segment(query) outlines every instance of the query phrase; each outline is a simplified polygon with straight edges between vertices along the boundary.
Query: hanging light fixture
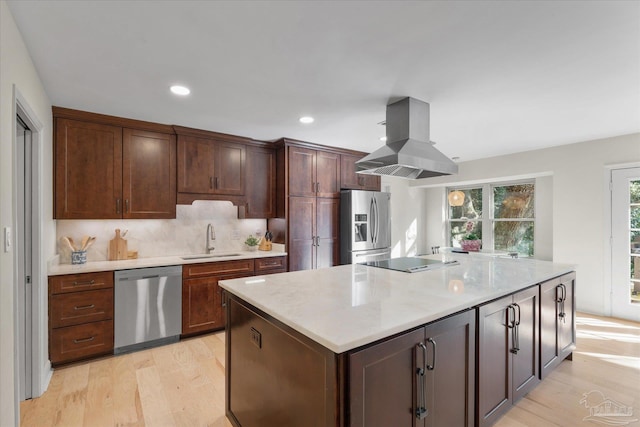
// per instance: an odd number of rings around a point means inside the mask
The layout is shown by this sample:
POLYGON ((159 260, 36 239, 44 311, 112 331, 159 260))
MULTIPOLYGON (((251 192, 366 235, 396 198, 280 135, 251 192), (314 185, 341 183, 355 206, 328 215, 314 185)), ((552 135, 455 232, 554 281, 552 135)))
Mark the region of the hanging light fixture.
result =
POLYGON ((465 196, 464 192, 463 192, 459 190, 454 190, 456 191, 451 191, 448 195, 448 201, 451 206, 462 206, 464 202, 465 196))

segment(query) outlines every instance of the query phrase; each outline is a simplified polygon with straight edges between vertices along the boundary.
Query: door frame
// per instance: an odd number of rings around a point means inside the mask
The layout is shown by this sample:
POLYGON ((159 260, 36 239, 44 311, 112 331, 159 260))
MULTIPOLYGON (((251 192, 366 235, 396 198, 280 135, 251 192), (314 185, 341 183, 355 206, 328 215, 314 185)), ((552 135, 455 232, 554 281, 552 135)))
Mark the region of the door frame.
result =
POLYGON ((640 167, 640 162, 633 162, 619 164, 605 165, 603 181, 603 198, 604 220, 605 224, 604 243, 605 254, 604 259, 603 296, 605 315, 611 317, 613 313, 613 282, 612 278, 613 274, 613 216, 612 217, 613 202, 612 198, 613 192, 612 174, 614 170, 634 168, 640 167))
MULTIPOLYGON (((18 114, 31 131, 32 193, 31 203, 32 207, 31 239, 32 255, 31 314, 32 330, 31 339, 32 357, 31 368, 32 372, 31 381, 32 397, 38 397, 46 390, 52 375, 51 365, 48 358, 47 329, 47 269, 42 247, 43 237, 43 190, 45 186, 49 188, 42 175, 44 152, 43 148, 44 134, 44 125, 14 83, 13 89, 12 134, 12 155, 13 171, 17 170, 18 157, 15 145, 16 137, 16 118, 18 114)), ((19 425, 20 382, 18 365, 19 359, 19 330, 18 315, 23 311, 18 309, 18 254, 16 250, 18 245, 14 245, 13 267, 14 305, 14 363, 16 367, 14 371, 14 391, 16 410, 16 421, 19 425)), ((18 206, 14 203, 12 215, 12 227, 17 233, 18 219, 18 206)), ((13 192, 13 201, 17 200, 18 185, 17 178, 14 173, 13 192)))

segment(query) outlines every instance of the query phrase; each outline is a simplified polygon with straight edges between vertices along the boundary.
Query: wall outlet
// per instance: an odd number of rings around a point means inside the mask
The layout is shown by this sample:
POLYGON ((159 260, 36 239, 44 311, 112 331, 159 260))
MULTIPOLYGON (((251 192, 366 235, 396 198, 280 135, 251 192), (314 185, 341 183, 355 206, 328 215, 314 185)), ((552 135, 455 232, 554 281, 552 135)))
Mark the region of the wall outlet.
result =
POLYGON ((240 238, 240 234, 239 230, 234 228, 232 231, 232 240, 239 240, 240 238))

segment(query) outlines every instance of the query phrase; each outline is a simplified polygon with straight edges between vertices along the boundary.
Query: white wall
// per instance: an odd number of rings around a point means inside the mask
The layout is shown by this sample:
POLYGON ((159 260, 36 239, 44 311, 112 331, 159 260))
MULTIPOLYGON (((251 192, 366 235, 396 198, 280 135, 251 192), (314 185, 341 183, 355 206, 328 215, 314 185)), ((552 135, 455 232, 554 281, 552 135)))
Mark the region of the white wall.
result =
MULTIPOLYGON (((40 201, 44 213, 39 219, 43 237, 40 255, 45 261, 55 253, 55 224, 52 218, 52 194, 51 190, 52 164, 52 129, 51 104, 5 1, 0 0, 0 154, 0 227, 11 227, 15 230, 14 157, 15 111, 14 88, 19 92, 43 125, 39 150, 41 155, 39 188, 43 189, 40 201)), ((14 252, 5 253, 2 249, 0 256, 0 426, 15 425, 18 416, 15 392, 15 346, 14 335, 15 323, 14 300, 15 296, 14 259, 14 252)), ((42 317, 44 333, 37 337, 41 342, 42 353, 47 354, 46 331, 46 314, 42 317)), ((42 277, 34 278, 46 292, 46 266, 42 266, 42 277)), ((42 376, 45 376, 46 358, 43 362, 42 376)))
MULTIPOLYGON (((577 308, 582 311, 606 315, 610 314, 610 290, 607 285, 609 272, 605 270, 605 260, 609 256, 606 236, 609 231, 604 206, 610 194, 605 178, 607 167, 640 162, 640 133, 610 138, 460 163, 458 175, 413 181, 407 185, 416 188, 423 186, 431 187, 457 183, 487 182, 526 177, 545 176, 537 179, 545 193, 552 193, 551 201, 543 197, 543 206, 538 206, 537 214, 548 215, 552 207, 551 223, 544 221, 545 235, 552 234, 551 245, 543 240, 542 245, 547 248, 552 247, 553 262, 577 264, 577 308)), ((430 188, 425 191, 427 223, 424 228, 428 235, 422 237, 428 242, 432 241, 430 235, 442 233, 443 189, 430 188)), ((550 254, 542 254, 545 259, 550 254)))

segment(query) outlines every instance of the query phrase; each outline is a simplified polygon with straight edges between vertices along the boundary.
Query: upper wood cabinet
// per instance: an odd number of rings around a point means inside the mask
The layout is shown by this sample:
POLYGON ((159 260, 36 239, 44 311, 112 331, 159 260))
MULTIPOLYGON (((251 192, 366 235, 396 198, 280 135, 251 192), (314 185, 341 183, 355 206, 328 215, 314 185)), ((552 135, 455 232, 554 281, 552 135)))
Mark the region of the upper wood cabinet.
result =
POLYGON ((238 217, 243 219, 248 218, 276 218, 276 150, 264 147, 257 147, 248 145, 246 153, 245 181, 246 185, 245 193, 246 197, 246 204, 238 207, 238 217))
POLYGON ((206 138, 178 135, 178 192, 187 193, 230 195, 243 195, 245 190, 244 183, 244 173, 246 150, 244 145, 206 138))
POLYGON ((54 151, 54 218, 63 219, 175 218, 176 192, 176 141, 174 134, 154 131, 154 129, 171 130, 168 126, 58 108, 54 107, 55 128, 54 151), (142 128, 133 128, 137 124, 142 128), (116 126, 120 123, 125 126, 116 126))
POLYGON ((380 177, 372 175, 358 174, 355 172, 357 171, 356 162, 367 154, 363 152, 361 156, 345 154, 341 154, 341 189, 350 189, 376 191, 380 191, 380 177))
POLYGON ((340 191, 340 155, 336 153, 326 151, 310 149, 296 146, 288 146, 288 192, 291 196, 322 197, 339 197, 340 191))

